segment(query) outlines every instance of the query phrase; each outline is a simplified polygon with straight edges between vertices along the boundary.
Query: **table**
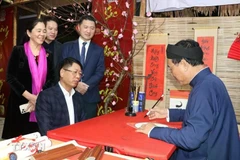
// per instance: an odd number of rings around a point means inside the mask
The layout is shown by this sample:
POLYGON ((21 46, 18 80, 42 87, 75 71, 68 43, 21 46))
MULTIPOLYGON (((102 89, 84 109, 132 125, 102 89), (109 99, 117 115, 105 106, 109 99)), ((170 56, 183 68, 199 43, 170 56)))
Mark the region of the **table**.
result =
MULTIPOLYGON (((149 138, 144 134, 135 132, 136 129, 128 125, 129 123, 148 122, 150 121, 148 118, 144 118, 146 112, 138 112, 137 116, 133 117, 125 116, 125 110, 121 110, 105 115, 84 121, 71 125, 53 130, 47 132, 48 137, 54 139, 62 141, 76 140, 78 144, 89 147, 93 147, 97 145, 100 145, 113 147, 115 153, 136 157, 143 158, 150 157, 156 160, 165 160, 169 159, 169 158, 176 148, 174 145, 165 142, 160 140, 149 138)), ((168 122, 164 119, 160 119, 151 121, 152 122, 156 122, 166 124, 170 127, 180 128, 181 124, 180 122, 168 122)))

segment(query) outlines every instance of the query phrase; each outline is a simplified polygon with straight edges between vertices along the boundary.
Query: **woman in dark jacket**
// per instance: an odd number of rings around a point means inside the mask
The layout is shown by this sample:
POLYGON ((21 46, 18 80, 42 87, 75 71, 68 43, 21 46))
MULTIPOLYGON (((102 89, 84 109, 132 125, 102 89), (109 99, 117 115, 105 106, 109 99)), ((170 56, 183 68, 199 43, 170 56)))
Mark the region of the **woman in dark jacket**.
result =
POLYGON ((8 104, 4 126, 3 131, 2 138, 6 139, 38 131, 38 126, 37 124, 34 109, 35 111, 35 105, 38 93, 43 89, 51 86, 52 80, 52 75, 51 77, 53 71, 52 66, 52 57, 47 54, 42 44, 44 42, 46 35, 46 30, 44 21, 40 19, 36 19, 32 24, 27 26, 28 27, 26 33, 27 41, 20 46, 15 46, 13 49, 9 60, 7 72, 7 81, 9 84, 11 89, 8 104), (23 114, 21 114, 19 106, 25 103, 27 107, 26 111, 30 111, 23 114))

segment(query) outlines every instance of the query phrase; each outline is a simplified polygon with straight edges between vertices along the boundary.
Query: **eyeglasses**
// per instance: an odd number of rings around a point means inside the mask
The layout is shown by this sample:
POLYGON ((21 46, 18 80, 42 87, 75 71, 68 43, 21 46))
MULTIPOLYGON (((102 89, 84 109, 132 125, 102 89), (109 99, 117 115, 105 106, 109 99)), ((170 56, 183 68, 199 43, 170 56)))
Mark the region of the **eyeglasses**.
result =
POLYGON ((85 76, 84 75, 82 72, 74 71, 67 69, 63 69, 66 71, 71 72, 73 76, 76 76, 77 74, 81 77, 85 76))

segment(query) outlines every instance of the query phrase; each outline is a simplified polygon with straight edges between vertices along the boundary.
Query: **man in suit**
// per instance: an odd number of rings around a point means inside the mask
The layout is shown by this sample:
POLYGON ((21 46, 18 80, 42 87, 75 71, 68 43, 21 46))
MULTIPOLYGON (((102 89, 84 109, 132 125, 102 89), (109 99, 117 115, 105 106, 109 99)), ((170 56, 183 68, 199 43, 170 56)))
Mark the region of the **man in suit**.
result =
POLYGON ((54 78, 54 83, 57 83, 57 74, 58 76, 57 70, 57 66, 61 58, 61 54, 62 44, 56 40, 56 38, 58 34, 58 23, 56 19, 54 17, 46 16, 47 17, 43 17, 44 23, 45 21, 46 29, 46 37, 44 42, 43 45, 48 55, 49 54, 53 54, 49 57, 52 57, 52 61, 51 59, 53 65, 55 80, 54 78))
POLYGON ((79 122, 85 119, 85 112, 83 106, 81 106, 82 102, 81 94, 79 92, 75 92, 74 88, 78 85, 78 83, 82 76, 82 67, 79 61, 73 58, 69 57, 62 61, 59 65, 59 72, 60 81, 54 86, 41 92, 38 96, 36 104, 36 116, 40 132, 42 135, 46 135, 47 131, 61 127, 79 122))
POLYGON ((86 113, 86 118, 89 119, 97 116, 97 104, 100 100, 99 89, 99 84, 104 75, 105 68, 104 59, 104 55, 103 48, 92 42, 91 40, 95 33, 96 21, 92 16, 88 15, 83 15, 80 19, 76 26, 76 30, 79 34, 79 38, 77 40, 65 43, 63 45, 62 59, 68 57, 72 57, 80 61, 83 67, 83 73, 84 75, 81 80, 77 85, 76 90, 81 93, 83 100, 83 105, 85 109, 86 113))

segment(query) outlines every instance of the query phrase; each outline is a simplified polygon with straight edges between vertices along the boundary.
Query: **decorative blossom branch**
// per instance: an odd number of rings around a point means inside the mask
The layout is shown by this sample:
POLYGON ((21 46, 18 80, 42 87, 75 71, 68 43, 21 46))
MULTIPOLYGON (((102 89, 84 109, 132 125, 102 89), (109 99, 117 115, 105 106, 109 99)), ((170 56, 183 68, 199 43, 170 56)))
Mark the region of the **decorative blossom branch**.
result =
POLYGON ((133 21, 133 15, 131 15, 131 9, 132 5, 134 5, 132 0, 116 0, 110 3, 106 0, 102 0, 103 3, 98 3, 98 5, 93 7, 92 4, 91 0, 88 0, 86 6, 77 2, 73 0, 70 6, 64 7, 53 7, 48 4, 40 3, 42 9, 45 14, 54 16, 66 23, 66 28, 73 25, 84 14, 90 14, 96 18, 99 26, 100 24, 100 33, 102 34, 105 58, 109 59, 110 63, 106 68, 104 81, 106 85, 104 86, 107 87, 99 92, 104 103, 103 112, 100 112, 100 114, 105 114, 112 111, 112 109, 122 98, 118 94, 118 90, 122 83, 125 78, 127 78, 132 71, 132 65, 133 57, 137 55, 144 47, 147 41, 149 34, 157 28, 151 25, 151 23, 153 20, 150 13, 147 14, 146 23, 150 23, 144 31, 146 33, 141 33, 137 30, 138 24, 133 21), (135 38, 137 34, 143 34, 142 46, 137 51, 136 46, 140 40, 135 38), (127 40, 132 41, 132 49, 127 51, 124 48, 126 44, 123 42, 127 40), (117 26, 113 23, 117 21, 122 21, 121 26, 117 26), (128 25, 133 25, 133 30, 130 31, 126 29, 128 25), (88 11, 93 8, 93 12, 88 11), (130 34, 132 36, 126 36, 130 34), (119 5, 124 4, 126 5, 119 5))

